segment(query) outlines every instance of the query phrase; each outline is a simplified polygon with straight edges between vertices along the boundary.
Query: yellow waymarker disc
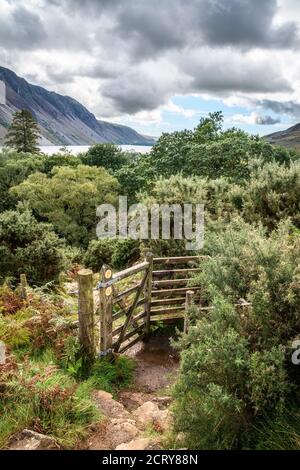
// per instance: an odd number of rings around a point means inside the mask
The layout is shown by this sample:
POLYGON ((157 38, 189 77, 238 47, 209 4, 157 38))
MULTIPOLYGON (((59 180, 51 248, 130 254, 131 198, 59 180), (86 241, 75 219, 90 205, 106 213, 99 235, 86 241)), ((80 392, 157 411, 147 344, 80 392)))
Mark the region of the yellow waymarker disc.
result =
POLYGON ((112 287, 107 287, 105 291, 106 296, 110 296, 112 292, 112 287))
POLYGON ((111 270, 107 270, 106 272, 105 270, 105 277, 106 279, 110 279, 112 276, 112 271, 111 270))

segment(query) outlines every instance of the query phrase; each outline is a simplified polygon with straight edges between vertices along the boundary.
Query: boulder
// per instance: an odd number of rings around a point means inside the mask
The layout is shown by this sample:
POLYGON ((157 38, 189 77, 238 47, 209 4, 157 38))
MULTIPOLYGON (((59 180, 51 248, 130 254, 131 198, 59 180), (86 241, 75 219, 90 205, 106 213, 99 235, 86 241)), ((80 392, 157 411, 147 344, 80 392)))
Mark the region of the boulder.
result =
POLYGON ((43 434, 38 433, 32 430, 24 429, 19 435, 15 437, 9 446, 9 450, 58 450, 59 446, 56 441, 52 438, 43 434))
POLYGON ((112 395, 110 393, 103 391, 96 391, 93 395, 93 399, 98 409, 106 416, 110 418, 127 418, 130 416, 128 411, 127 411, 122 404, 113 399, 112 395))
POLYGON ((166 432, 170 430, 172 426, 172 419, 170 411, 167 409, 163 410, 159 410, 154 416, 153 423, 154 427, 157 432, 162 432, 162 433, 166 432))
POLYGON ((140 433, 136 426, 134 420, 128 419, 127 420, 121 419, 112 419, 107 427, 106 433, 107 439, 111 440, 111 447, 114 448, 122 443, 126 443, 133 440, 140 433))
POLYGON ((150 446, 151 448, 151 439, 149 438, 138 438, 140 439, 133 440, 127 443, 123 443, 118 446, 117 446, 115 450, 144 450, 149 449, 150 446))
POLYGON ((152 402, 148 401, 139 407, 132 413, 136 420, 137 424, 138 427, 143 430, 147 428, 149 426, 153 425, 155 417, 159 412, 160 411, 157 404, 156 404, 152 402))

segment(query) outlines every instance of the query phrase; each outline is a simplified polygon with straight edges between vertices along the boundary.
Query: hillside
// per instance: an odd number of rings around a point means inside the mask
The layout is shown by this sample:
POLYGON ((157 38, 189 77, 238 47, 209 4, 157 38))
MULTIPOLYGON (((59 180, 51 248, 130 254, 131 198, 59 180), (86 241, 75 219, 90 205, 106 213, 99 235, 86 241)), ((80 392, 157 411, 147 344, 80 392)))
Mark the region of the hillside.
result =
POLYGON ((272 144, 276 145, 280 145, 287 148, 300 150, 300 122, 284 131, 281 131, 265 136, 265 139, 272 144))
POLYGON ((0 104, 0 146, 3 141, 8 126, 11 121, 14 112, 21 109, 26 109, 30 110, 37 120, 39 124, 42 137, 41 143, 47 145, 86 145, 104 142, 110 142, 118 144, 128 144, 143 145, 152 144, 153 140, 139 134, 134 130, 129 127, 98 120, 91 112, 76 100, 68 96, 63 96, 54 92, 51 92, 39 86, 32 85, 7 68, 0 67, 0 81, 4 82, 6 86, 6 104, 0 104))

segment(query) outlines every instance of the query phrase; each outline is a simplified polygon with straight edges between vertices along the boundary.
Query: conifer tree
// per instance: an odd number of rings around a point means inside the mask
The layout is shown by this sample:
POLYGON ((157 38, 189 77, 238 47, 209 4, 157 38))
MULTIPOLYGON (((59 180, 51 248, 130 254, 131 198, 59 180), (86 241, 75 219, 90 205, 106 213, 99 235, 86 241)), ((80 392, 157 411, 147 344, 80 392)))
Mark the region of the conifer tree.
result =
POLYGON ((18 152, 35 153, 39 153, 38 142, 39 135, 38 125, 36 121, 33 117, 30 111, 24 109, 15 113, 11 125, 9 126, 5 141, 5 145, 9 147, 15 148, 18 152))

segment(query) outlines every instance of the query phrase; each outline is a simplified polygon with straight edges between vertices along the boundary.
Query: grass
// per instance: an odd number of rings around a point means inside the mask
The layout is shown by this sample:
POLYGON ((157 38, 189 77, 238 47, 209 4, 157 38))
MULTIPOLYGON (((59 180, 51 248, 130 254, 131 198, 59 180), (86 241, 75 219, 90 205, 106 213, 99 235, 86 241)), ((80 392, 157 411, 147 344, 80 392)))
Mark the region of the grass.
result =
POLYGON ((118 390, 131 384, 134 368, 134 362, 126 357, 118 357, 111 361, 105 358, 91 363, 84 361, 81 356, 76 331, 68 329, 68 313, 61 299, 40 298, 39 294, 33 292, 27 306, 19 302, 18 294, 6 286, 0 293, 0 334, 9 348, 7 362, 0 367, 0 448, 5 448, 11 436, 25 428, 29 428, 53 437, 64 448, 74 448, 79 440, 87 435, 90 424, 101 420, 101 416, 91 398, 92 392, 97 389, 102 389, 115 394, 118 390))
POLYGON ((291 407, 286 413, 276 417, 271 417, 262 422, 261 425, 256 428, 254 445, 257 450, 300 450, 300 414, 298 409, 294 409, 291 407))

